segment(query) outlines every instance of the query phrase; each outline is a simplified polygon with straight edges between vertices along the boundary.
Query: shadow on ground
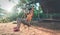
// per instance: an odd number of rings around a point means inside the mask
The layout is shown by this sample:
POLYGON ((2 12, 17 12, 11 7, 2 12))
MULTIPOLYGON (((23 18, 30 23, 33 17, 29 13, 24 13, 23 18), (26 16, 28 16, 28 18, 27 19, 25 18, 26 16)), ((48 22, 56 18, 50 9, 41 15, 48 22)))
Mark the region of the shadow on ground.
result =
POLYGON ((60 22, 56 21, 58 22, 46 21, 38 21, 40 22, 36 21, 32 21, 31 24, 33 26, 41 27, 53 30, 60 30, 60 22))

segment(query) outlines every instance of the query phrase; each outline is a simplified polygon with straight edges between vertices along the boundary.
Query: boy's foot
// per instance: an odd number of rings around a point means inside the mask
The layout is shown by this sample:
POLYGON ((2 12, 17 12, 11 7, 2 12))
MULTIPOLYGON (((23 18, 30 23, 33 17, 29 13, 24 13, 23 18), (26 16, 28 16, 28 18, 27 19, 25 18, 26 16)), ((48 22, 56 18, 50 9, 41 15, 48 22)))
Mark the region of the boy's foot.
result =
POLYGON ((12 31, 16 32, 21 31, 16 27, 12 28, 15 30, 12 31))

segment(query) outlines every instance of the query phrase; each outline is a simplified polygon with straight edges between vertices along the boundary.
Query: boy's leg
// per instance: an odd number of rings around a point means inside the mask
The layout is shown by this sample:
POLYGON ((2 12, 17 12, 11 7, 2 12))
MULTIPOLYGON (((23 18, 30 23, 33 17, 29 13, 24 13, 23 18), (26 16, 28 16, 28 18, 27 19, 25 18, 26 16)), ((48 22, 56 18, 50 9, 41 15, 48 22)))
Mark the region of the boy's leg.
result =
POLYGON ((17 27, 19 30, 21 23, 21 19, 17 19, 17 27))
POLYGON ((31 26, 31 22, 29 20, 28 25, 29 28, 31 26))
POLYGON ((19 18, 17 18, 16 22, 17 20, 17 27, 14 27, 14 31, 19 31, 21 23, 21 19, 19 18))
POLYGON ((23 24, 29 26, 30 26, 30 20, 29 22, 25 20, 23 20, 23 24))

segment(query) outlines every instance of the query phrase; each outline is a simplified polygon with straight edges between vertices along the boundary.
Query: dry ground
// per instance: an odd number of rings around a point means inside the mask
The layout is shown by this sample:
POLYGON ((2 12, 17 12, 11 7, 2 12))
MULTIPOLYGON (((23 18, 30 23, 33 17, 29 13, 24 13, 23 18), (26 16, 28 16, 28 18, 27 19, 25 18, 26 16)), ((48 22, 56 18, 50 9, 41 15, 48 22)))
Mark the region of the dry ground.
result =
POLYGON ((55 30, 44 29, 46 28, 32 26, 28 28, 27 26, 23 26, 23 25, 22 23, 20 30, 22 31, 16 32, 13 31, 13 27, 17 26, 15 25, 17 24, 12 24, 12 22, 10 23, 0 23, 0 35, 60 35, 60 32, 54 31, 55 30))

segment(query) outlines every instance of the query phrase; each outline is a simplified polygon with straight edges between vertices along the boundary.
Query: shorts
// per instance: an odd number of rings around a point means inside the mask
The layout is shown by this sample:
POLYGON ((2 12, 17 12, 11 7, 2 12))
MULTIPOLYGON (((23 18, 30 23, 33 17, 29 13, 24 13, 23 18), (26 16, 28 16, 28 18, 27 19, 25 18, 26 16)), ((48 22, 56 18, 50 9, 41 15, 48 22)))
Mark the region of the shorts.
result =
POLYGON ((25 25, 30 25, 30 21, 29 23, 26 19, 17 18, 17 23, 23 23, 25 25))

